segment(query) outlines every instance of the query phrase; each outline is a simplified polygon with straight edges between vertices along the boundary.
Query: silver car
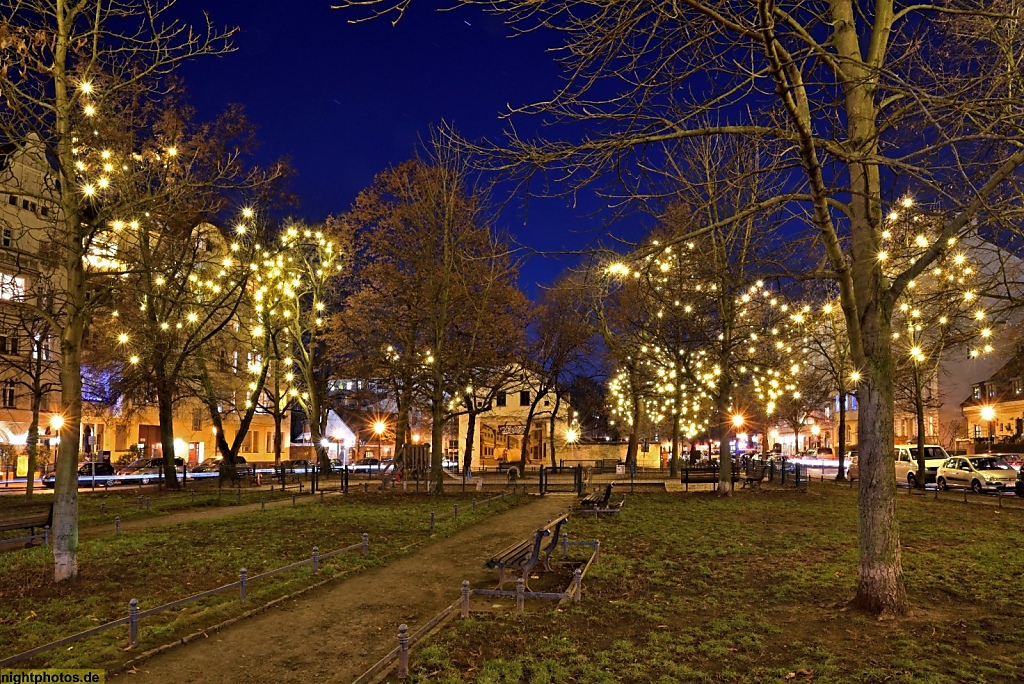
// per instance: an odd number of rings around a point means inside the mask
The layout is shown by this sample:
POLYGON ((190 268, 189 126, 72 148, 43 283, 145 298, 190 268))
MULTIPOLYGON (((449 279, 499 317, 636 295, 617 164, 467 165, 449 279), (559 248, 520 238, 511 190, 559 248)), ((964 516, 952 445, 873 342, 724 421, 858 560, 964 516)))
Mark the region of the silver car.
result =
POLYGON ((977 455, 975 456, 962 456, 949 458, 939 467, 936 476, 936 483, 940 489, 947 490, 952 487, 968 488, 977 493, 988 491, 1000 491, 1013 489, 1017 476, 1017 470, 998 457, 987 455, 977 455))

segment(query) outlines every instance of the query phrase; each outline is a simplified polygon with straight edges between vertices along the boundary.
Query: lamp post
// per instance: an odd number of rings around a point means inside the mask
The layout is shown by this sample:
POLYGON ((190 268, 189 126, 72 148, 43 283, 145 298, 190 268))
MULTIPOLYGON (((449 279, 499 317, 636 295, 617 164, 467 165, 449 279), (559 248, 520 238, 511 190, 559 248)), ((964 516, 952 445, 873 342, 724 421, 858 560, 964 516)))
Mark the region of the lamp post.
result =
POLYGON ((382 420, 376 420, 373 425, 373 432, 376 434, 378 443, 378 461, 383 461, 382 442, 382 435, 387 431, 387 424, 382 420))
POLYGON ((989 452, 991 453, 993 449, 994 439, 994 421, 996 417, 996 413, 994 407, 990 405, 986 405, 981 408, 980 414, 982 419, 988 422, 989 444, 989 452))

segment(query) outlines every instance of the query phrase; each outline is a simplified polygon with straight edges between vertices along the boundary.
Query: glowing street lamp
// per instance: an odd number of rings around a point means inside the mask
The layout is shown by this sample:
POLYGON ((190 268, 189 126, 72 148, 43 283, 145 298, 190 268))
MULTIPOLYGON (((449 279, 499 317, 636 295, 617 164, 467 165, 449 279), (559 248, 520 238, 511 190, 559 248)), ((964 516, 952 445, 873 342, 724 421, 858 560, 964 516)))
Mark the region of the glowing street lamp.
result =
POLYGON ((382 443, 381 445, 382 436, 387 430, 387 424, 382 420, 378 420, 373 423, 373 431, 376 435, 378 440, 378 459, 383 460, 382 443))
POLYGON ((990 447, 990 453, 994 442, 994 421, 996 417, 996 412, 994 407, 990 405, 981 406, 980 414, 981 418, 989 423, 988 427, 990 447))
POLYGON ((734 414, 732 417, 732 423, 735 428, 739 428, 743 426, 745 419, 742 414, 734 414))

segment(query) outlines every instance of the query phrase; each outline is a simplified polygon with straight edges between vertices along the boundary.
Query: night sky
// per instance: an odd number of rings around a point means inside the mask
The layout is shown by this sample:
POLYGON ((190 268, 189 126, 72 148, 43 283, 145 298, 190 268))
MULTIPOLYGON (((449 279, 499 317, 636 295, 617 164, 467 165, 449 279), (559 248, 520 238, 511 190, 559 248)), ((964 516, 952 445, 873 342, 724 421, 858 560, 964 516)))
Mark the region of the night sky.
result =
MULTIPOLYGON (((511 38, 502 22, 477 10, 433 11, 434 2, 416 2, 398 26, 381 19, 362 24, 350 24, 351 13, 330 9, 328 0, 184 0, 178 5, 192 22, 206 9, 216 24, 240 26, 235 53, 219 58, 203 58, 182 68, 194 103, 203 118, 213 118, 228 103, 242 103, 259 129, 264 162, 288 155, 298 173, 292 187, 302 200, 298 215, 313 222, 344 211, 380 170, 411 157, 431 125, 446 119, 469 139, 499 138, 504 123, 498 117, 508 106, 547 98, 559 84, 558 68, 550 51, 558 37, 550 33, 511 38)), ((544 252, 579 248, 600 233, 602 221, 594 216, 595 202, 574 211, 565 199, 529 200, 519 197, 507 204, 498 223, 524 245, 544 252)), ((529 294, 536 294, 536 283, 547 284, 567 265, 566 260, 540 256, 529 259, 520 281, 529 294)))

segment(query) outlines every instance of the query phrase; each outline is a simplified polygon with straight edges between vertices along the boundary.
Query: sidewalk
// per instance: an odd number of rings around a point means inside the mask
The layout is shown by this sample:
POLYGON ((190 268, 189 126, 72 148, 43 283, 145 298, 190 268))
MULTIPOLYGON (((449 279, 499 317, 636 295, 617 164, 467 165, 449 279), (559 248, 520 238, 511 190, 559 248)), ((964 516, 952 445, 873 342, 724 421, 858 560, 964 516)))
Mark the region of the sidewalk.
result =
POLYGON ((394 647, 398 624, 407 623, 411 632, 458 598, 462 580, 469 579, 473 586, 493 585, 496 575, 482 568, 486 555, 523 538, 569 508, 570 498, 550 495, 505 512, 376 569, 330 585, 213 634, 204 639, 168 651, 139 666, 135 674, 122 675, 133 684, 175 682, 337 682, 350 683, 394 647))

